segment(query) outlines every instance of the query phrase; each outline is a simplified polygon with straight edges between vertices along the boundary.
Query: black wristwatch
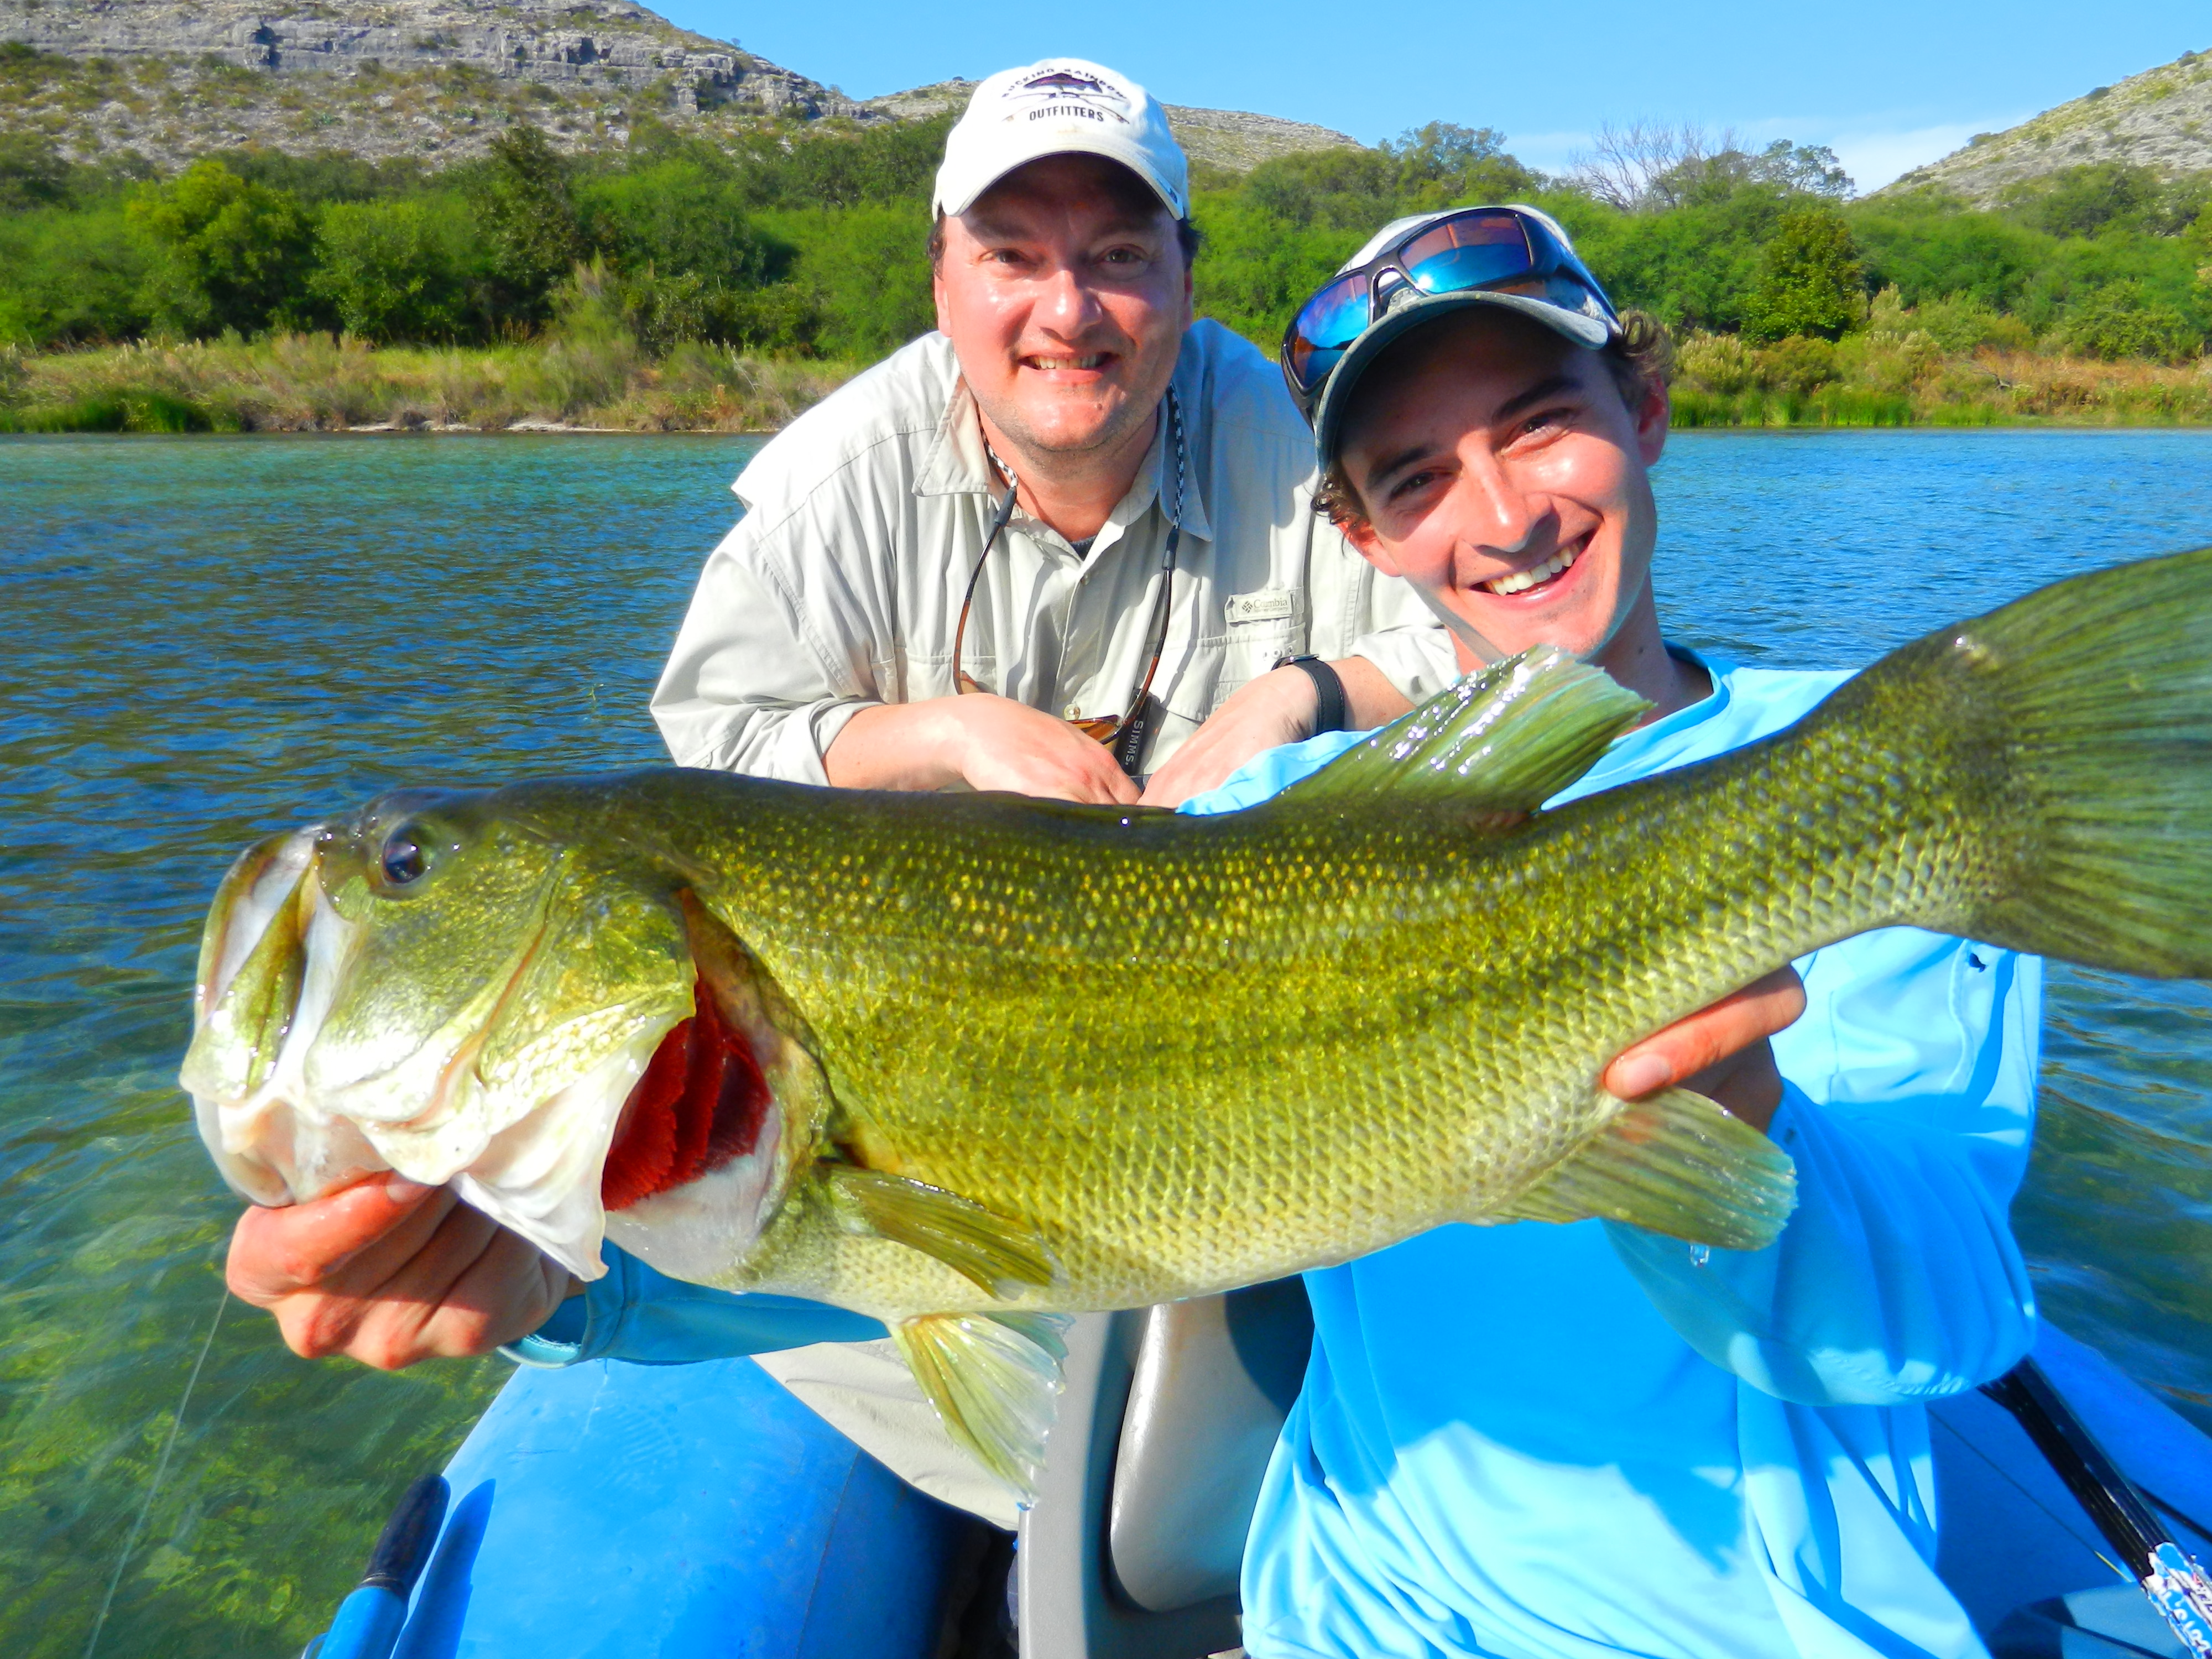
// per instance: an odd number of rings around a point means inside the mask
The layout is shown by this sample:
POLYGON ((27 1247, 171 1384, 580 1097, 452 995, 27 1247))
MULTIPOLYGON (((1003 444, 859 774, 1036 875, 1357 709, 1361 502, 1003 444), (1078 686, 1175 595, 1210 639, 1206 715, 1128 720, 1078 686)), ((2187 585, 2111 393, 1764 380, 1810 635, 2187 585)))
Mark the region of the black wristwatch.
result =
POLYGON ((1278 668, 1292 665, 1303 671, 1312 682, 1316 691, 1317 705, 1313 735, 1346 730, 1349 714, 1348 698, 1341 678, 1329 664, 1311 654, 1284 656, 1274 665, 1278 668))

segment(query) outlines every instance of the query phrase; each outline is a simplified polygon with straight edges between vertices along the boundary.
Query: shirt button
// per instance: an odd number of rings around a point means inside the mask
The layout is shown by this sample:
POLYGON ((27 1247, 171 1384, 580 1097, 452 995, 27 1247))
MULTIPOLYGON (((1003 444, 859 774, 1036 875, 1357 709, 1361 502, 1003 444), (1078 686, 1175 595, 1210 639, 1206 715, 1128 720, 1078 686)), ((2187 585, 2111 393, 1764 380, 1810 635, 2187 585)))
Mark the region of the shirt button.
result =
POLYGON ((1066 705, 1063 713, 1063 719, 1072 721, 1082 719, 1079 703, 1071 702, 1066 705))

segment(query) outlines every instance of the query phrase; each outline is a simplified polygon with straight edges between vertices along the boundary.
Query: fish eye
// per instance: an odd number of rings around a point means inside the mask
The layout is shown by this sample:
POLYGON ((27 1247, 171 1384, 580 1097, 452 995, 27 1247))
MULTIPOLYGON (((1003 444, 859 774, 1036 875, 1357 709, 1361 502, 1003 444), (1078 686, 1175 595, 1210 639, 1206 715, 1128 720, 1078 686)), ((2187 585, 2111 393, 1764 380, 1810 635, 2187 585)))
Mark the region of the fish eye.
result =
POLYGON ((405 887, 420 880, 428 872, 430 837, 423 825, 410 820, 397 828, 386 841, 379 858, 379 866, 386 883, 392 887, 405 887))

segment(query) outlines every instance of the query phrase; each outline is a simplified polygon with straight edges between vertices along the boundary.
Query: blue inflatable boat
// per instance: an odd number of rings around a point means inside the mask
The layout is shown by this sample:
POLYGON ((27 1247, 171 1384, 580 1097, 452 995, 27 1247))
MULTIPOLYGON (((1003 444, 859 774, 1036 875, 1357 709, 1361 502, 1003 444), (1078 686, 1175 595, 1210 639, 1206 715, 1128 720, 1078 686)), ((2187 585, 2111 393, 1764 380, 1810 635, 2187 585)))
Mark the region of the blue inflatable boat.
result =
MULTIPOLYGON (((663 1368, 598 1360, 565 1370, 518 1370, 443 1474, 417 1486, 313 1659, 585 1659, 737 1655, 750 1659, 971 1659, 1018 1651, 1022 1659, 1199 1659, 1237 1651, 1237 1559, 1267 1453, 1301 1376, 1310 1329, 1296 1283, 1079 1322, 1070 1343, 1069 1380, 1044 1487, 1011 1554, 1004 1534, 908 1489, 744 1358, 663 1368)), ((2194 1559, 2212 1563, 2212 1441, 2089 1349, 2045 1324, 2031 1364, 2003 1385, 1935 1407, 1934 1449, 1942 1527, 1939 1567, 1997 1659, 2197 1659, 2123 1563, 2126 1526, 2148 1527, 2194 1559)))

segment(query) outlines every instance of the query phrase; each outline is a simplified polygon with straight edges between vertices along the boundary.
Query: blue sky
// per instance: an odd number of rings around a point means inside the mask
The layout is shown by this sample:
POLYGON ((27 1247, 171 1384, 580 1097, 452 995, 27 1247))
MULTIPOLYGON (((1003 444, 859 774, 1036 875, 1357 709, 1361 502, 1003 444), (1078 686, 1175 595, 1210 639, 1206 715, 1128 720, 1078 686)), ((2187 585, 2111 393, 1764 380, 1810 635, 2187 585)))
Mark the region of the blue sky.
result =
POLYGON ((1265 6, 1209 0, 1112 0, 1088 6, 865 0, 758 8, 719 0, 666 0, 657 7, 673 20, 862 98, 1067 52, 1116 66, 1168 102, 1250 110, 1322 124, 1370 143, 1432 118, 1500 128, 1524 161, 1557 169, 1598 124, 1644 116, 1731 128, 1760 143, 1778 137, 1833 146, 1863 190, 2050 106, 2212 43, 2212 9, 2201 0, 2110 0, 2086 9, 2047 0, 1863 0, 1856 4, 1722 0, 1682 5, 1584 0, 1504 7, 1453 0, 1279 0, 1265 6))

